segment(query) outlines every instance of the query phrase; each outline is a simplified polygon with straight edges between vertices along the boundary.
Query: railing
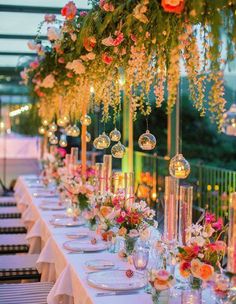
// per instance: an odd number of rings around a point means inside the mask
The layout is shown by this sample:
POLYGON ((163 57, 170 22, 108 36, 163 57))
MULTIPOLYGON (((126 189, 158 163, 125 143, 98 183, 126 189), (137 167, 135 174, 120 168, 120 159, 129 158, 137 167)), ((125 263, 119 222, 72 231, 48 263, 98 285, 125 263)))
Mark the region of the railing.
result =
MULTIPOLYGON (((236 172, 219 168, 191 163, 191 173, 187 180, 181 181, 181 183, 187 183, 193 185, 194 189, 194 203, 197 208, 204 208, 208 205, 209 210, 213 212, 218 216, 227 216, 228 208, 228 202, 229 194, 236 191, 236 172)), ((150 199, 155 200, 158 196, 163 195, 164 189, 164 176, 169 175, 168 168, 169 163, 168 159, 154 155, 141 152, 134 152, 134 165, 135 171, 136 189, 145 184, 149 190, 150 199)))

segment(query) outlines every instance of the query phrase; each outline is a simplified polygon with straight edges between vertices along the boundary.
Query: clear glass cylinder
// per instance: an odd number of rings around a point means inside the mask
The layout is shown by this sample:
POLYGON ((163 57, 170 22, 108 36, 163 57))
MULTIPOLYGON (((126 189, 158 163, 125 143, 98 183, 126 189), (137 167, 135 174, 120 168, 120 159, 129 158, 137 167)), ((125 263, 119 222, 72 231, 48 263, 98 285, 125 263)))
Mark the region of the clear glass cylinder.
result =
POLYGON ((134 172, 128 172, 124 173, 124 179, 125 195, 126 201, 130 203, 134 202, 134 172))
POLYGON ((97 191, 100 193, 98 194, 103 194, 105 190, 105 183, 104 172, 104 168, 103 163, 96 163, 95 166, 96 175, 97 183, 97 191))
POLYGON ((74 165, 72 166, 77 165, 78 161, 78 148, 76 147, 72 147, 71 150, 71 154, 70 152, 71 158, 71 164, 74 165))
POLYGON ((184 186, 180 186, 179 213, 179 243, 182 245, 186 245, 188 241, 189 241, 191 237, 191 233, 187 232, 186 229, 192 225, 192 215, 193 195, 193 187, 191 186, 186 185, 184 186))
POLYGON ((105 191, 111 191, 112 172, 112 156, 110 155, 104 155, 103 158, 103 166, 105 182, 105 191))
POLYGON ((228 255, 227 270, 232 273, 235 274, 236 274, 236 192, 235 192, 230 195, 229 210, 229 221, 228 240, 228 255))
POLYGON ((67 171, 67 173, 70 173, 70 169, 71 155, 70 154, 66 154, 65 159, 65 164, 67 171))
POLYGON ((177 179, 170 176, 166 176, 165 179, 165 195, 164 202, 165 200, 164 215, 164 239, 173 242, 177 240, 178 230, 178 194, 179 182, 177 179))
POLYGON ((124 190, 124 174, 120 171, 115 171, 117 172, 113 172, 112 177, 112 192, 115 193, 116 193, 121 190, 124 190))

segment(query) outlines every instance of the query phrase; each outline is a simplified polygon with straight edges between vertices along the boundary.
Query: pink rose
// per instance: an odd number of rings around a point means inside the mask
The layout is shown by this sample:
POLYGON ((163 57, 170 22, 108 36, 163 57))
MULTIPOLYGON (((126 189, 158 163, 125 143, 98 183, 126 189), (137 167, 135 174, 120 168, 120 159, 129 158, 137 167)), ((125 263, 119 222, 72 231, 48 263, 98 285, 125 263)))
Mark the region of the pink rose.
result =
POLYGON ((30 67, 33 69, 36 69, 39 65, 39 64, 38 60, 36 60, 30 63, 30 67))
POLYGON ((218 222, 213 223, 212 226, 214 229, 218 230, 218 231, 222 229, 223 225, 223 220, 224 219, 220 218, 216 221, 218 222))
POLYGON ((113 59, 113 58, 106 53, 103 53, 102 56, 102 61, 106 64, 108 65, 112 63, 113 59))
POLYGON ((74 2, 73 1, 69 1, 62 9, 61 12, 62 16, 63 16, 68 20, 73 20, 75 17, 77 12, 77 8, 74 2))

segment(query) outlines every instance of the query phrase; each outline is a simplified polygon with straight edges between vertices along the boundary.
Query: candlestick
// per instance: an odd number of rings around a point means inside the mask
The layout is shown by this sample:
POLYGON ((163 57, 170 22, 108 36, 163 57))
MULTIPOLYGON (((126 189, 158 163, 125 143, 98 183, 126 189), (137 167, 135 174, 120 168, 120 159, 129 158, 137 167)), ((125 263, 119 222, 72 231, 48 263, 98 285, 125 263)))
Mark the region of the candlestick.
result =
POLYGON ((110 155, 104 155, 103 158, 103 165, 105 182, 105 190, 107 191, 111 191, 111 186, 112 170, 112 156, 110 155))
POLYGON ((229 222, 228 241, 228 255, 227 270, 232 273, 235 274, 236 274, 236 192, 235 192, 230 195, 229 210, 229 222))
POLYGON ((179 184, 178 180, 170 176, 166 176, 168 177, 165 177, 165 195, 164 226, 164 238, 167 240, 172 241, 176 241, 177 239, 178 224, 177 226, 178 219, 178 188, 179 184))
POLYGON ((180 186, 180 190, 179 215, 179 241, 181 245, 186 245, 188 241, 189 241, 191 237, 191 233, 186 231, 186 229, 192 225, 192 213, 193 193, 193 187, 191 186, 180 186))
POLYGON ((104 172, 104 168, 103 163, 96 163, 95 166, 96 175, 97 183, 97 191, 101 194, 103 194, 105 190, 105 183, 104 172))

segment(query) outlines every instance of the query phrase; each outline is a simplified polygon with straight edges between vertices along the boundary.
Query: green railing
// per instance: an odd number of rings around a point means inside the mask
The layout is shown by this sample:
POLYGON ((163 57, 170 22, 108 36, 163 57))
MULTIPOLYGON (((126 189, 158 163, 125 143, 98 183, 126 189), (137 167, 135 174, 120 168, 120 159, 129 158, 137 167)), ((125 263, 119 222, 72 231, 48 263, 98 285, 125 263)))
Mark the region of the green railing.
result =
MULTIPOLYGON (((191 173, 187 180, 181 181, 181 183, 187 183, 193 185, 194 189, 194 205, 198 208, 204 208, 208 205, 209 210, 213 212, 218 216, 227 216, 229 194, 236 191, 236 172, 219 168, 191 163, 191 173)), ((159 156, 136 151, 134 154, 134 162, 136 186, 137 187, 144 182, 148 184, 152 189, 150 193, 158 195, 163 194, 164 190, 164 176, 169 175, 168 170, 169 160, 159 156), (146 180, 144 173, 148 173, 146 180)))

